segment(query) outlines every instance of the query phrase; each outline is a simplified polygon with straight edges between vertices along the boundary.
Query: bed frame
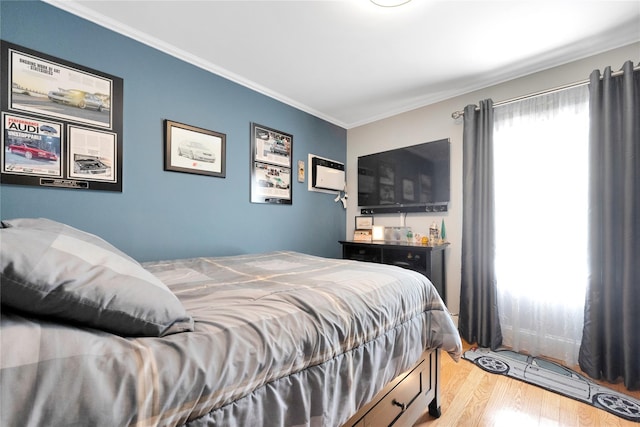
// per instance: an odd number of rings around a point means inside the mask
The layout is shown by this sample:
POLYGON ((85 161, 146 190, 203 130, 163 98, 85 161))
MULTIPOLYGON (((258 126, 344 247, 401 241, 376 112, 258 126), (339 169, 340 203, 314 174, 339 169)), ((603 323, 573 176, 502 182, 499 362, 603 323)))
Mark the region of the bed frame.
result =
POLYGON ((413 368, 400 375, 390 383, 372 399, 373 400, 362 408, 343 425, 343 427, 372 427, 398 425, 403 426, 412 426, 421 416, 427 407, 430 415, 438 419, 441 415, 440 398, 440 349, 425 351, 419 361, 413 368))

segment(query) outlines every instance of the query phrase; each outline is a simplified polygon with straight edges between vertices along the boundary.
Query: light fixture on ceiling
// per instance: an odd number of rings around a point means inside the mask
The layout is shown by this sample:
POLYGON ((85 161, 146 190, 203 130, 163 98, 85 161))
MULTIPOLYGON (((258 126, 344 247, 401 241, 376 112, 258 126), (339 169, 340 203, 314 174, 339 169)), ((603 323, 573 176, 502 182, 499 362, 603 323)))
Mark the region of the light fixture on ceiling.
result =
POLYGON ((384 7, 394 7, 402 5, 407 3, 412 0, 371 0, 371 2, 379 6, 384 7))

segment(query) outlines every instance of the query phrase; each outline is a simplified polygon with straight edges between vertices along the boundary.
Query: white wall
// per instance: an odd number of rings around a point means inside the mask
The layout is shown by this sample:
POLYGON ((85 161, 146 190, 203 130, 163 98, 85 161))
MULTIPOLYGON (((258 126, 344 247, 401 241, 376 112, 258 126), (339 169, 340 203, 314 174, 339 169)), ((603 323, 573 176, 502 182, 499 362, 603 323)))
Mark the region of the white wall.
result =
MULTIPOLYGON (((462 186, 462 118, 455 120, 451 118, 451 113, 462 109, 469 104, 477 104, 479 100, 491 98, 494 103, 585 80, 594 69, 604 69, 607 65, 618 71, 626 60, 632 60, 636 65, 640 60, 640 42, 603 53, 574 62, 457 97, 379 121, 348 130, 347 137, 347 184, 352 196, 348 199, 346 237, 351 239, 354 229, 354 217, 360 213, 357 204, 357 160, 358 156, 445 138, 451 138, 451 199, 448 212, 435 214, 419 213, 408 213, 406 219, 406 225, 412 227, 414 232, 425 233, 433 220, 439 224, 444 217, 447 233, 447 239, 451 244, 446 252, 447 302, 449 310, 456 316, 459 312, 460 281, 461 273, 462 186)), ((400 214, 375 215, 374 224, 389 226, 400 226, 400 214)), ((553 212, 540 212, 541 220, 549 217, 553 212)))

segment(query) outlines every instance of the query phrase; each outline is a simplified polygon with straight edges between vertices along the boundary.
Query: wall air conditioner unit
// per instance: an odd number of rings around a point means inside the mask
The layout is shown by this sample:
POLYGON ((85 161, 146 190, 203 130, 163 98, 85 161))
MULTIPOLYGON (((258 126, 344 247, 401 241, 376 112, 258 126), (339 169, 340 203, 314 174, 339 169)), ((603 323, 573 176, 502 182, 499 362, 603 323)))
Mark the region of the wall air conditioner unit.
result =
POLYGON ((339 191, 344 190, 345 184, 345 172, 344 164, 331 160, 313 156, 311 160, 311 185, 312 189, 339 191))

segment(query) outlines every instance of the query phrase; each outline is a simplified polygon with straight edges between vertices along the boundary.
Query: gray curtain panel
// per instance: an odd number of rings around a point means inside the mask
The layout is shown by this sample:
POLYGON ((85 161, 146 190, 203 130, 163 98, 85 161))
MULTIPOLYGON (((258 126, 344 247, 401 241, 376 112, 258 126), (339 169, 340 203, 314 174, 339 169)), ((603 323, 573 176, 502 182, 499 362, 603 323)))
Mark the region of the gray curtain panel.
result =
POLYGON ((613 76, 610 67, 605 68, 602 78, 598 70, 593 71, 590 77, 590 139, 589 240, 590 276, 586 297, 583 336, 579 356, 579 364, 582 370, 592 377, 612 382, 622 377, 628 390, 640 390, 640 260, 640 71, 634 71, 632 61, 624 63, 622 75, 613 76))
POLYGON ((463 338, 468 342, 495 349, 503 342, 498 315, 495 264, 494 193, 493 174, 493 103, 490 99, 479 102, 479 109, 474 105, 466 106, 464 112, 463 151, 463 219, 460 312, 459 319, 459 330, 463 338))

